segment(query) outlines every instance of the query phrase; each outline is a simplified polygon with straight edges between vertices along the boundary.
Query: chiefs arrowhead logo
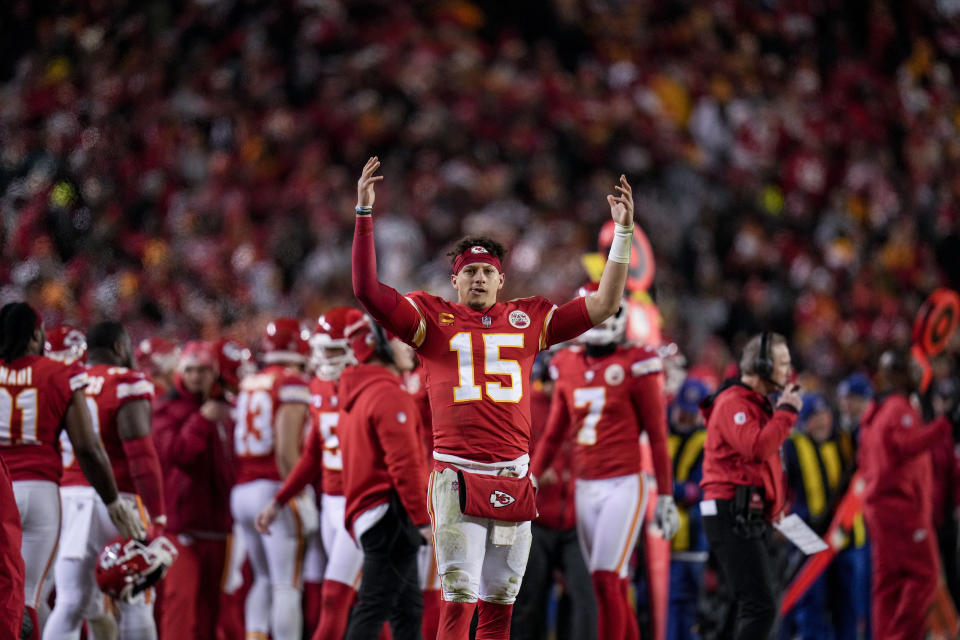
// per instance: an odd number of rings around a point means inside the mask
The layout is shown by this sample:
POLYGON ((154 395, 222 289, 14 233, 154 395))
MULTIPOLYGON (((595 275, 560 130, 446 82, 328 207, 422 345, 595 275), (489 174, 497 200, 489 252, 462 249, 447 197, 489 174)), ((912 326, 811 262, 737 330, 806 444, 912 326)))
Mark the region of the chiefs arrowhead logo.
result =
POLYGON ((508 506, 515 502, 515 498, 509 494, 506 493, 499 490, 496 490, 490 494, 489 501, 494 508, 500 508, 508 506))

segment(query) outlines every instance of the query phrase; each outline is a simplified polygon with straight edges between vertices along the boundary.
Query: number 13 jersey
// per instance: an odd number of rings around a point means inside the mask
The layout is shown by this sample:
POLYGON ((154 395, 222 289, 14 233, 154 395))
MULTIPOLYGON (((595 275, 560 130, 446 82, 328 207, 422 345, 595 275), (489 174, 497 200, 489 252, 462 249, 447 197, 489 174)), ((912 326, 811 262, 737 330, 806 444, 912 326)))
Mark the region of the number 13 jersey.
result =
POLYGON ((550 346, 548 328, 556 306, 543 297, 532 297, 497 303, 483 312, 422 292, 407 293, 406 300, 415 307, 420 316, 420 323, 411 341, 423 361, 433 424, 433 445, 436 452, 480 462, 492 462, 517 459, 529 452, 530 428, 530 378, 532 365, 538 352, 550 346))

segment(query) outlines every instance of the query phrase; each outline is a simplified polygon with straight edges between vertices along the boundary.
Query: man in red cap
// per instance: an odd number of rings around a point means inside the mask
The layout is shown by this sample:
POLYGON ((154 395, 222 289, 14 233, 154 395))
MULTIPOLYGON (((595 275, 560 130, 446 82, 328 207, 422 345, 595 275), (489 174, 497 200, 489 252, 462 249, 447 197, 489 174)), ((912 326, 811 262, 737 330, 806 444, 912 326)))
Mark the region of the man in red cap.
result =
POLYGON ((192 639, 215 638, 218 613, 220 585, 232 523, 229 505, 230 493, 235 479, 232 450, 230 408, 221 396, 217 383, 218 359, 213 345, 204 341, 193 341, 184 346, 172 389, 155 406, 153 419, 156 445, 164 471, 166 503, 169 507, 167 529, 179 552, 179 559, 169 570, 163 582, 163 601, 161 619, 161 637, 192 639))
POLYGON ((911 404, 909 396, 916 388, 909 352, 891 349, 881 356, 878 373, 878 396, 863 414, 859 463, 864 480, 864 514, 871 540, 872 570, 872 632, 877 640, 903 640, 924 638, 925 618, 933 600, 938 580, 939 564, 932 509, 931 448, 944 440, 950 427, 947 421, 939 421, 924 427, 920 414, 911 404))

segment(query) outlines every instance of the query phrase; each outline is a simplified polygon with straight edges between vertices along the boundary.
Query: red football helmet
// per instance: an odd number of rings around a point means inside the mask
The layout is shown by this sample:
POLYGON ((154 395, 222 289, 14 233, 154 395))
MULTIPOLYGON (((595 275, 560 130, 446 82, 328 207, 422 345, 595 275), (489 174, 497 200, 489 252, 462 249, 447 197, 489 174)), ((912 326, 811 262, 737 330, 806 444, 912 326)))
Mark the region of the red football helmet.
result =
POLYGON ((252 359, 251 351, 240 343, 229 339, 220 339, 214 346, 219 365, 219 374, 224 384, 232 389, 236 389, 239 385, 240 380, 246 375, 253 372, 255 368, 252 359))
POLYGON ((285 317, 269 322, 265 330, 262 345, 264 353, 264 360, 267 364, 282 363, 295 363, 306 364, 310 351, 309 339, 310 335, 309 331, 301 326, 300 321, 295 318, 285 317))
POLYGON ((135 360, 138 369, 143 371, 153 378, 159 378, 170 374, 176 369, 179 358, 179 348, 172 342, 163 338, 156 337, 141 340, 135 350, 135 360))
POLYGON ((344 367, 359 364, 357 358, 346 336, 361 327, 368 326, 367 318, 360 310, 350 307, 336 307, 329 310, 318 319, 315 332, 309 341, 312 348, 311 363, 316 370, 319 377, 330 380, 338 380, 344 367))
POLYGON ((46 330, 45 355, 53 359, 69 364, 78 360, 85 361, 87 345, 84 333, 77 328, 67 325, 62 325, 46 330))
MULTIPOLYGON (((577 340, 585 344, 600 345, 620 343, 625 339, 627 324, 627 301, 623 300, 616 314, 608 318, 604 322, 589 329, 580 336, 577 340)), ((579 287, 578 297, 585 297, 597 291, 598 283, 589 283, 579 287)))
POLYGON ((140 593, 158 582, 179 555, 171 540, 161 536, 146 545, 137 540, 117 538, 109 542, 98 555, 96 569, 96 580, 101 591, 112 598, 128 602, 140 593))

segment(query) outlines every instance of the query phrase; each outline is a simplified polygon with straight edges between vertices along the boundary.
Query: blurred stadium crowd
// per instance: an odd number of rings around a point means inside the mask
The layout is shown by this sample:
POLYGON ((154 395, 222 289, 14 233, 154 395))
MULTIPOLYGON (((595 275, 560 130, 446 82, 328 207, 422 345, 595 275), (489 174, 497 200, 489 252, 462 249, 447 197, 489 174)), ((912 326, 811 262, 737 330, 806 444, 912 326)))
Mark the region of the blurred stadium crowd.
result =
MULTIPOLYGON (((349 279, 355 178, 367 155, 378 153, 385 177, 377 202, 380 278, 398 289, 447 293, 445 250, 465 233, 491 233, 508 243, 506 294, 569 299, 586 277, 579 258, 596 247, 597 231, 608 216, 602 199, 621 170, 635 183, 638 222, 649 235, 658 264, 653 293, 668 337, 700 380, 715 389, 745 337, 769 326, 787 335, 805 387, 823 393, 805 402, 802 424, 824 411, 845 418, 845 397, 868 395, 869 385, 849 374, 868 371, 882 347, 909 345, 913 314, 934 287, 960 284, 960 3, 817 0, 601 1, 555 0, 509 3, 450 0, 411 4, 371 0, 70 2, 49 13, 41 3, 13 0, 0 9, 0 303, 26 299, 50 326, 117 319, 135 339, 233 339, 256 346, 267 320, 284 314, 313 319, 335 304, 355 304, 349 279)), ((950 413, 956 394, 951 361, 935 362, 940 415, 950 413)))
POLYGON ((934 284, 957 278, 960 139, 956 74, 960 39, 948 3, 741 2, 529 3, 508 9, 496 3, 432 2, 412 8, 405 3, 305 1, 274 3, 240 2, 68 3, 51 15, 35 3, 9 2, 3 20, 0 200, 4 254, 0 300, 26 297, 52 324, 115 316, 130 326, 135 339, 151 335, 255 338, 266 313, 317 313, 350 297, 348 252, 354 175, 372 149, 384 160, 380 252, 385 278, 400 289, 444 290, 444 270, 428 260, 464 232, 492 229, 510 245, 508 293, 536 291, 563 301, 584 278, 577 258, 590 249, 605 215, 602 194, 621 169, 638 183, 638 218, 652 239, 658 262, 656 292, 667 332, 695 360, 715 334, 727 342, 759 326, 776 326, 792 336, 799 364, 819 375, 837 379, 883 342, 908 340, 908 319, 934 284))

